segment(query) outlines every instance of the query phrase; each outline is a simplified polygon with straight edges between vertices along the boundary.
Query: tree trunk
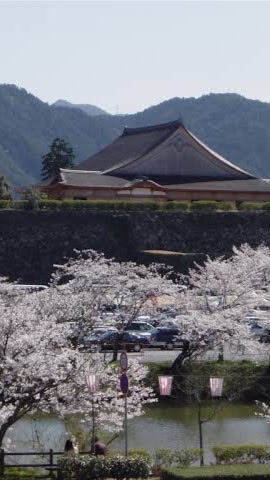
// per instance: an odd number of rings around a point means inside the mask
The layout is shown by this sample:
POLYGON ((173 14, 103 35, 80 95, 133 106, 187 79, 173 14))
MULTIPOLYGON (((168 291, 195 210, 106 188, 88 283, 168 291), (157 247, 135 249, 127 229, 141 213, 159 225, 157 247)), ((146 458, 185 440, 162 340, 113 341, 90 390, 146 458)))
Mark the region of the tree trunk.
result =
POLYGON ((188 342, 184 343, 182 350, 176 358, 173 363, 171 369, 173 373, 179 372, 182 366, 184 360, 188 357, 189 347, 189 342, 187 341, 188 342))
POLYGON ((199 434, 199 443, 201 451, 200 462, 200 466, 204 466, 203 446, 203 436, 202 427, 201 410, 201 405, 199 402, 198 409, 198 416, 199 434))
POLYGON ((3 448, 3 443, 4 437, 8 429, 11 425, 10 423, 3 423, 5 424, 1 425, 0 430, 0 449, 3 448))

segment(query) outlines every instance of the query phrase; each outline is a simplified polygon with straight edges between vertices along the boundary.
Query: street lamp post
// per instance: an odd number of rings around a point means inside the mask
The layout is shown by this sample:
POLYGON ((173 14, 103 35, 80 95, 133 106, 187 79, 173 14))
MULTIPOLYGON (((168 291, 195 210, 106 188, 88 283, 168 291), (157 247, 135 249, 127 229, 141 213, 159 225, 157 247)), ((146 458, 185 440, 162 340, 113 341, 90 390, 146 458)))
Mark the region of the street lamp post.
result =
POLYGON ((89 374, 86 378, 87 385, 90 393, 91 394, 92 406, 92 447, 91 449, 95 455, 95 432, 96 424, 95 426, 96 421, 95 420, 95 401, 94 397, 95 393, 99 390, 99 375, 93 374, 89 374))
POLYGON ((127 459, 128 453, 128 418, 127 409, 128 411, 127 402, 127 396, 129 388, 129 380, 126 374, 127 369, 128 365, 128 359, 127 355, 125 351, 123 351, 120 356, 120 365, 122 373, 120 377, 120 386, 121 390, 124 395, 124 422, 125 444, 125 456, 127 459))

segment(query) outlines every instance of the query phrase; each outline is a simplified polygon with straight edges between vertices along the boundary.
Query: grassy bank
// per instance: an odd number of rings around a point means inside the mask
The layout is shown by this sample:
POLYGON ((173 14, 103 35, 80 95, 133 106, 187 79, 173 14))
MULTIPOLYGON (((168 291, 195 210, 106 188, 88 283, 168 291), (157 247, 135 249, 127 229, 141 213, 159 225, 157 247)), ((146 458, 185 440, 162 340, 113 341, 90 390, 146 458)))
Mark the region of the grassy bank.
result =
POLYGON ((249 465, 217 465, 201 467, 175 468, 171 468, 163 469, 161 476, 162 480, 172 480, 191 479, 195 480, 203 478, 204 479, 238 479, 245 480, 243 479, 269 480, 270 476, 270 464, 265 464, 261 465, 257 464, 253 464, 249 465))
MULTIPOLYGON (((203 377, 203 383, 202 394, 206 399, 209 394, 209 377, 224 377, 224 392, 232 392, 236 389, 242 391, 237 400, 245 401, 264 400, 270 397, 270 365, 265 363, 259 364, 249 361, 241 361, 205 362, 200 365, 200 372, 203 377)), ((148 385, 151 385, 158 394, 158 375, 175 375, 172 371, 170 362, 164 362, 159 364, 155 363, 147 363, 149 370, 147 381, 148 385)), ((178 373, 177 379, 174 383, 174 388, 173 395, 179 399, 189 399, 181 389, 181 385, 186 378, 197 374, 198 366, 195 364, 191 365, 185 364, 178 373)))

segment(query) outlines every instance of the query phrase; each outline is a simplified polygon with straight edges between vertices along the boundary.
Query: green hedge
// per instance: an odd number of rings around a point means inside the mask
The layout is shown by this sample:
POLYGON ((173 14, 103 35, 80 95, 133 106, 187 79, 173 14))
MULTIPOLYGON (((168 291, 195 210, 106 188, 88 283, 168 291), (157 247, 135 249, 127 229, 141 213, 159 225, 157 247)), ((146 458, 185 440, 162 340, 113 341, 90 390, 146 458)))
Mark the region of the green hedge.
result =
POLYGON ((244 210, 253 211, 261 210, 266 211, 270 211, 270 202, 259 203, 253 202, 240 202, 236 208, 235 202, 225 201, 213 201, 215 200, 203 201, 147 201, 139 202, 115 200, 50 200, 45 199, 35 200, 28 199, 12 201, 10 200, 0 200, 0 209, 4 209, 47 210, 63 210, 67 209, 84 210, 125 211, 142 211, 146 210, 155 211, 155 210, 162 211, 204 212, 244 210))
POLYGON ((87 480, 111 478, 119 480, 133 478, 147 478, 150 474, 150 468, 149 463, 137 456, 126 458, 122 456, 109 457, 97 456, 80 456, 72 458, 62 458, 59 463, 61 471, 61 476, 66 480, 72 479, 77 480, 87 480))
POLYGON ((163 204, 165 210, 173 210, 184 211, 188 211, 190 208, 190 202, 186 201, 168 201, 163 204))
POLYGON ((156 450, 154 459, 156 465, 168 467, 173 467, 171 466, 180 467, 186 467, 200 460, 202 455, 202 450, 198 448, 187 448, 179 450, 174 450, 165 448, 161 448, 156 450))
POLYGON ((190 210, 193 211, 197 212, 204 211, 210 212, 215 211, 219 209, 219 202, 215 201, 193 201, 191 204, 190 210))
POLYGON ((254 462, 265 463, 270 461, 270 445, 249 444, 247 445, 227 445, 215 446, 212 450, 214 454, 217 464, 254 463, 254 462))
MULTIPOLYGON (((258 210, 262 210, 264 205, 263 203, 255 202, 242 202, 238 205, 238 209, 241 210, 254 211, 258 210)), ((270 205, 268 201, 267 203, 269 205, 270 205)))
POLYGON ((266 202, 262 204, 261 205, 261 209, 265 211, 269 211, 270 209, 270 202, 266 202))
POLYGON ((168 468, 162 469, 161 474, 162 480, 176 480, 187 479, 198 480, 202 479, 209 480, 219 479, 228 480, 232 479, 239 480, 269 480, 270 476, 270 465, 231 465, 215 466, 211 466, 186 468, 168 468))

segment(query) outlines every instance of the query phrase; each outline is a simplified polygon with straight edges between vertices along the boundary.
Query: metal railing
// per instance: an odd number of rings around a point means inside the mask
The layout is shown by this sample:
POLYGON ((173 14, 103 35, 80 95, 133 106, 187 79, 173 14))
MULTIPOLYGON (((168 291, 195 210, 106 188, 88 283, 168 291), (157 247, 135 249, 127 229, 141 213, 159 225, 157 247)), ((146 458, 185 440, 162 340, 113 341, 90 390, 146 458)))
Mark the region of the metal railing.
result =
MULTIPOLYGON (((0 451, 0 476, 3 475, 5 468, 19 467, 40 468, 49 469, 57 466, 56 458, 55 457, 59 456, 64 455, 64 451, 55 451, 52 449, 46 452, 42 451, 43 452, 7 452, 2 448, 0 451), (17 462, 11 463, 7 463, 7 459, 13 457, 18 457, 20 456, 29 456, 45 457, 44 462, 36 463, 21 463, 17 462), (46 463, 46 459, 48 460, 46 463)), ((79 454, 90 454, 90 451, 83 451, 79 454)))

